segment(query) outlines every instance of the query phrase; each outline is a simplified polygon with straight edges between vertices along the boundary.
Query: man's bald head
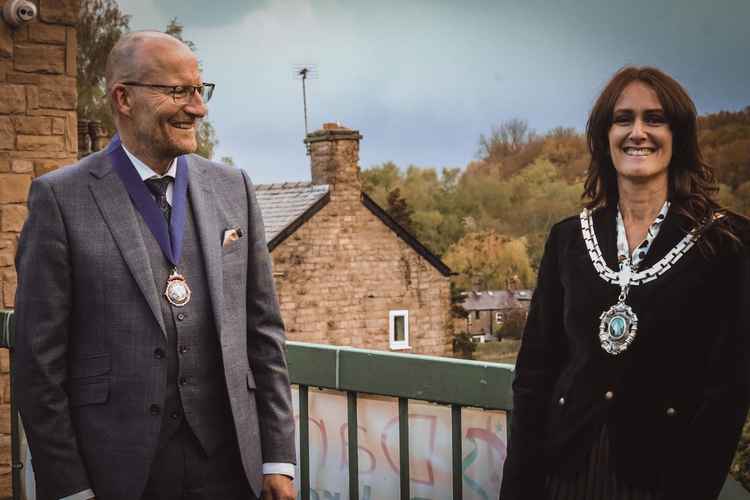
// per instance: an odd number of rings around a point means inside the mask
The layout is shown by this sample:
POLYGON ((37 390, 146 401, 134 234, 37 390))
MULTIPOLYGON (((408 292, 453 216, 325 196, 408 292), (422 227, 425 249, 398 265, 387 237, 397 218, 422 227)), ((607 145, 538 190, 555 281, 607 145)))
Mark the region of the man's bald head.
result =
POLYGON ((159 60, 161 55, 169 53, 173 54, 180 53, 185 57, 195 57, 189 47, 173 36, 157 31, 136 31, 122 36, 112 49, 107 60, 105 74, 107 92, 109 93, 115 83, 125 81, 138 81, 147 76, 159 66, 159 60))
POLYGON ((199 62, 189 47, 174 37, 155 31, 142 31, 124 35, 113 48, 108 58, 106 69, 107 91, 114 122, 123 144, 131 152, 156 171, 166 170, 170 162, 177 156, 195 151, 197 147, 197 127, 207 112, 202 93, 194 91, 203 85, 199 62), (176 88, 182 88, 179 100, 176 88))

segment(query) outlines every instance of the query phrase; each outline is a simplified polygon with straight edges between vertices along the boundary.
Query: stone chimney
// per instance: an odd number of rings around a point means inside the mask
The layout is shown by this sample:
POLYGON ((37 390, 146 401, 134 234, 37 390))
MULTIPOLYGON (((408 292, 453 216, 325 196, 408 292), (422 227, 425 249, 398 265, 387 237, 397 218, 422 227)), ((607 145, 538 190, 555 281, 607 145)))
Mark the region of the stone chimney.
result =
POLYGON ((311 175, 313 184, 329 184, 334 196, 349 192, 359 197, 361 192, 361 182, 359 174, 359 142, 362 138, 361 134, 356 130, 349 129, 336 123, 325 123, 322 129, 308 134, 304 141, 308 146, 311 159, 311 175))

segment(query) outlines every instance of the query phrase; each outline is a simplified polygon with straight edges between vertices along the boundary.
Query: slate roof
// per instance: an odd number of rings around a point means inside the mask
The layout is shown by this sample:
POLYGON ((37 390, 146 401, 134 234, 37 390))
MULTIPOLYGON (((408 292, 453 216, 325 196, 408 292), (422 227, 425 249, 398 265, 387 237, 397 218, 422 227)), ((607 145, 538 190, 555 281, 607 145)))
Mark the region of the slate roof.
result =
POLYGON ((271 250, 282 240, 327 203, 329 196, 329 185, 315 185, 310 182, 284 182, 286 183, 262 184, 255 186, 257 200, 260 206, 264 222, 266 239, 271 250))
POLYGON ((468 292, 462 304, 463 308, 468 311, 485 310, 495 310, 515 308, 521 307, 522 302, 530 300, 534 290, 522 290, 512 291, 504 290, 491 290, 489 291, 474 291, 468 292))
MULTIPOLYGON (((256 195, 264 221, 266 238, 270 252, 322 208, 330 200, 330 189, 328 185, 316 185, 309 182, 287 182, 255 185, 256 195)), ((443 276, 449 276, 453 274, 449 267, 443 263, 441 259, 420 243, 417 239, 401 226, 384 210, 375 203, 367 194, 362 192, 362 203, 367 208, 403 240, 437 269, 443 276)))

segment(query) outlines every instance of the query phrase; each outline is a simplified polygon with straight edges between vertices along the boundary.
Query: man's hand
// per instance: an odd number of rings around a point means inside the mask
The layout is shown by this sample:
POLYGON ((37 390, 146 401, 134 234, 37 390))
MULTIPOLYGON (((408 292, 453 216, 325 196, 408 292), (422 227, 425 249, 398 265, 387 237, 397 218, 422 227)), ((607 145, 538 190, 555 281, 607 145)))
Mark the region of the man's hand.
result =
POLYGON ((269 474, 264 476, 261 500, 296 500, 296 493, 294 489, 293 480, 287 476, 280 474, 269 474))

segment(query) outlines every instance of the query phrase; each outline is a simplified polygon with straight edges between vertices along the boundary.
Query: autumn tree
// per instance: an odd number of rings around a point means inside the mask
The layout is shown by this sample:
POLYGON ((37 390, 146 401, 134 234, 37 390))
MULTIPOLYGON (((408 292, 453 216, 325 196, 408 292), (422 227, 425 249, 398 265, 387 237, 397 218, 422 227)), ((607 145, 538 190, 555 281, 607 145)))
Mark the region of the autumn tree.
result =
POLYGON ((528 121, 518 118, 513 118, 491 127, 489 135, 480 134, 479 149, 477 153, 478 158, 482 160, 496 161, 518 153, 523 146, 535 135, 529 131, 528 125, 528 121))
POLYGON ((512 238, 498 234, 494 230, 468 234, 450 248, 444 258, 447 265, 454 271, 460 273, 455 279, 457 286, 466 289, 480 289, 489 290, 493 289, 532 288, 534 281, 534 276, 526 248, 526 243, 523 238, 512 238))

